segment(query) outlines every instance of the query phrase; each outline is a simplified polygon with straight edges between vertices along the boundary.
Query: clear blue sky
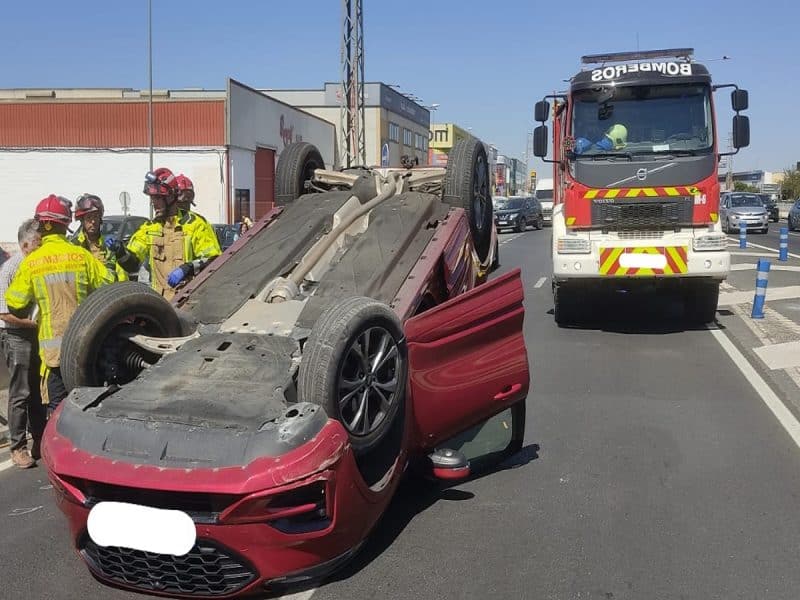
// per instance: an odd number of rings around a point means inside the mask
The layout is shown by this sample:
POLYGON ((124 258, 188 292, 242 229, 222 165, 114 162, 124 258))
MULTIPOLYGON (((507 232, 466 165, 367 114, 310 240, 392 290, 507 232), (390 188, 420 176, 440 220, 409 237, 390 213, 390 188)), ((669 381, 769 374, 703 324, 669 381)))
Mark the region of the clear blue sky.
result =
MULTIPOLYGON (((570 2, 445 0, 417 1, 364 0, 366 79, 397 84, 428 102, 441 104, 436 121, 455 121, 509 155, 522 157, 532 122, 532 105, 544 94, 564 87, 563 80, 577 71, 581 54, 636 49, 637 37, 640 48, 694 47, 701 62, 729 55, 732 60, 707 62, 716 83, 734 82, 750 90, 752 144, 734 159, 734 169, 780 170, 800 160, 800 121, 797 117, 800 88, 796 33, 800 8, 793 2, 724 3, 681 0, 653 3, 619 0, 612 2, 570 2)), ((159 88, 200 87, 220 89, 228 75, 254 87, 315 88, 339 78, 340 0, 227 0, 154 0, 154 87, 159 88)), ((4 2, 0 40, 0 87, 147 87, 147 0, 76 0, 72 1, 4 2)), ((731 117, 727 93, 718 93, 720 132, 726 137, 731 117)))

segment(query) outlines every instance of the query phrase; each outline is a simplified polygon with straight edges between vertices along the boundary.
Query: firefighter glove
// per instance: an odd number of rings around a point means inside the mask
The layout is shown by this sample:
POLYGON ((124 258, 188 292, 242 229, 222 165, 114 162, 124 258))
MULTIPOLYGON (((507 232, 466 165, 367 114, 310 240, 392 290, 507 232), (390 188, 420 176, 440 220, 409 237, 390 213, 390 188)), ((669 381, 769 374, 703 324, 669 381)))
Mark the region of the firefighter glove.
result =
POLYGON ((124 257, 126 250, 124 244, 118 240, 112 237, 105 238, 105 245, 118 259, 124 257))
POLYGON ((193 272, 193 266, 189 262, 178 267, 171 272, 168 277, 168 285, 173 288, 178 286, 183 281, 193 272))

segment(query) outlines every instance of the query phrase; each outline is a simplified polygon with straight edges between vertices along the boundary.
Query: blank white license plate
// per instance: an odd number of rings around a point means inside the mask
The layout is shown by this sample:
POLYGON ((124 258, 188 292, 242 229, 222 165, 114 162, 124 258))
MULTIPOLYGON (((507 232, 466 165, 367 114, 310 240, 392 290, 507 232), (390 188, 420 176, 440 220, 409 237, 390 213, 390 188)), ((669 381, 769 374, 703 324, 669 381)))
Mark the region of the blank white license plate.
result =
POLYGON ((196 542, 196 527, 190 516, 180 510, 167 510, 120 502, 100 502, 91 509, 88 518, 87 527, 90 538, 101 547, 114 546, 155 553, 181 556, 187 554, 196 542))
POLYGON ((627 253, 622 253, 619 258, 619 263, 621 267, 628 268, 648 268, 663 269, 667 264, 666 256, 662 254, 647 254, 643 253, 639 254, 627 253))

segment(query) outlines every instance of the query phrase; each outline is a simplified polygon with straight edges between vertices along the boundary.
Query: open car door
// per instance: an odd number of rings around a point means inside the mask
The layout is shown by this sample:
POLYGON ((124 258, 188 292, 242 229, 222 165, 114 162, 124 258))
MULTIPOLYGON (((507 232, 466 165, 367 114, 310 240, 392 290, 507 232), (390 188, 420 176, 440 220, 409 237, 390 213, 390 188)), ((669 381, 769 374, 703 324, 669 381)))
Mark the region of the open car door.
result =
POLYGON ((520 270, 516 269, 408 320, 405 324, 410 370, 409 376, 415 424, 421 446, 430 448, 486 420, 514 404, 525 401, 529 387, 528 359, 523 336, 523 291, 520 270))

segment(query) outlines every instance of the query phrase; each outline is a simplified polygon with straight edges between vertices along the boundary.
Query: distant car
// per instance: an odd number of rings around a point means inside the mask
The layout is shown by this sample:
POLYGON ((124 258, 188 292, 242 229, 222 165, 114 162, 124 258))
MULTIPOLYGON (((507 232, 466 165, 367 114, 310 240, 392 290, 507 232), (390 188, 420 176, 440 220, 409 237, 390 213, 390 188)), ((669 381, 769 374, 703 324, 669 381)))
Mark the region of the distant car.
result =
POLYGON ((213 227, 218 239, 220 246, 223 251, 232 245, 240 236, 240 232, 241 224, 213 224, 213 227))
POLYGON ((534 197, 512 196, 504 202, 498 200, 495 206, 495 223, 498 231, 505 229, 511 228, 518 232, 524 231, 528 225, 532 225, 537 229, 542 229, 544 226, 544 219, 540 203, 534 197))
POLYGON ((776 200, 774 200, 771 194, 763 193, 758 195, 761 199, 763 204, 767 211, 771 221, 776 223, 779 222, 779 208, 776 200))
POLYGON ((723 230, 727 233, 735 233, 739 231, 741 222, 745 224, 747 230, 758 230, 762 233, 767 233, 769 228, 769 215, 758 194, 742 192, 725 193, 720 202, 720 212, 719 217, 723 230))
POLYGON ((790 231, 792 231, 800 229, 800 199, 797 199, 792 207, 789 212, 788 217, 788 227, 790 231))

